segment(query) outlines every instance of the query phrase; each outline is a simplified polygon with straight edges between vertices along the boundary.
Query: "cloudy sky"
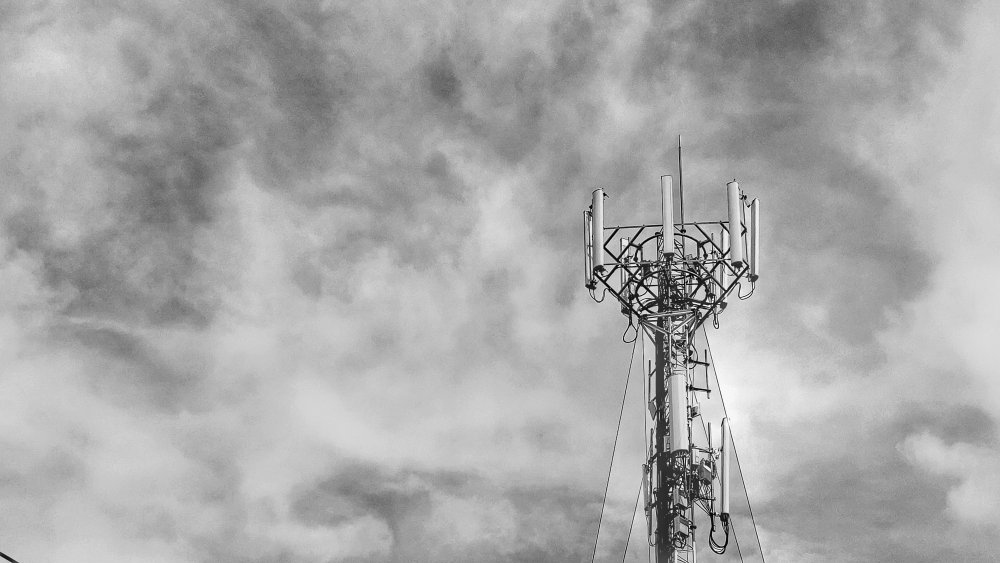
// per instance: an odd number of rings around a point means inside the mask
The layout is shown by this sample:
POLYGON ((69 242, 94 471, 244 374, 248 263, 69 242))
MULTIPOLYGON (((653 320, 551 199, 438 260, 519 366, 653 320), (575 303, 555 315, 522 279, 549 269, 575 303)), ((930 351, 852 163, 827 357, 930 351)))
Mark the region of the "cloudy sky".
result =
MULTIPOLYGON (((595 185, 609 191, 608 222, 657 221, 658 175, 673 172, 676 134, 685 135, 685 195, 689 218, 722 218, 724 182, 734 177, 763 203, 763 275, 753 299, 732 305, 710 335, 767 561, 990 561, 1000 549, 1000 371, 995 366, 1000 307, 992 297, 1000 238, 1000 73, 997 68, 1000 9, 992 2, 552 2, 261 0, 24 0, 0 6, 0 550, 23 562, 237 562, 582 561, 590 558, 630 348, 619 339, 625 323, 614 305, 593 303, 582 285, 581 214, 595 185)), ((598 558, 620 558, 639 474, 642 400, 632 394, 625 417, 605 521, 598 558)))

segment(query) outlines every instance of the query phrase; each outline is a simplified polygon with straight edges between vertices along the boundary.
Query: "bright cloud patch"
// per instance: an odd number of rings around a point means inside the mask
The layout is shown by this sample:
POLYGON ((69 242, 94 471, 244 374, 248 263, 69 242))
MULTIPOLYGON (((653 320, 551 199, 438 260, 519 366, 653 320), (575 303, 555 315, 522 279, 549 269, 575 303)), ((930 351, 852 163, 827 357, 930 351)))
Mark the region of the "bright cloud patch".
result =
POLYGON ((906 456, 907 460, 923 470, 951 481, 947 498, 947 510, 950 517, 963 524, 1000 526, 1000 508, 996 501, 1000 494, 1000 452, 993 449, 965 443, 946 444, 939 438, 929 434, 922 434, 908 437, 898 448, 906 456))

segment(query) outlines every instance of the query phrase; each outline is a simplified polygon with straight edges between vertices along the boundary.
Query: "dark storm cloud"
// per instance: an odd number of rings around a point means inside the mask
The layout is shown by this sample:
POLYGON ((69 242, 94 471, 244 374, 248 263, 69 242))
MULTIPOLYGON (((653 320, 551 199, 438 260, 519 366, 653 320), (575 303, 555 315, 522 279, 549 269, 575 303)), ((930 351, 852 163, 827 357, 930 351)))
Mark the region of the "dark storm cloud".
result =
POLYGON ((960 405, 904 404, 900 416, 894 422, 893 437, 897 442, 907 435, 929 431, 949 442, 961 441, 981 445, 995 446, 998 442, 997 423, 988 413, 973 405, 960 405))
MULTIPOLYGON (((157 323, 186 322, 204 325, 217 305, 213 280, 198 280, 211 266, 206 263, 199 239, 220 212, 218 201, 237 144, 250 145, 251 158, 263 175, 286 183, 313 167, 332 133, 338 90, 328 74, 338 72, 305 24, 321 25, 323 21, 295 19, 269 6, 197 4, 182 12, 138 3, 127 8, 125 26, 110 16, 120 13, 110 4, 81 7, 78 20, 50 19, 32 29, 34 33, 66 33, 91 42, 110 41, 118 66, 121 91, 97 94, 122 96, 119 107, 82 108, 76 115, 42 108, 19 125, 21 145, 9 152, 4 164, 8 181, 5 227, 17 246, 42 255, 51 285, 76 292, 68 308, 72 314, 101 314, 157 323), (71 249, 51 242, 54 217, 39 211, 47 190, 36 170, 40 160, 53 157, 59 141, 46 137, 55 128, 89 146, 83 165, 109 188, 88 194, 102 221, 82 226, 84 231, 71 249), (204 26, 216 31, 212 36, 202 33, 204 26)), ((27 11, 21 18, 38 17, 27 11)))
POLYGON ((393 536, 392 549, 386 561, 565 561, 580 558, 589 547, 586 538, 597 522, 589 518, 580 518, 581 513, 589 513, 599 498, 564 487, 503 486, 474 474, 462 472, 387 471, 376 466, 356 464, 341 467, 334 476, 319 482, 313 487, 299 492, 292 504, 294 516, 311 525, 333 525, 353 520, 372 513, 389 524, 393 536), (454 510, 456 504, 464 509, 489 513, 502 506, 499 517, 490 523, 492 529, 475 530, 482 538, 463 538, 462 514, 445 514, 441 511, 454 510), (439 527, 442 521, 455 527, 451 529, 439 527))
POLYGON ((158 344, 162 347, 162 338, 151 340, 147 337, 128 333, 122 328, 70 324, 55 327, 54 338, 60 345, 70 347, 81 346, 95 350, 97 354, 84 361, 90 364, 91 385, 94 392, 128 408, 176 413, 182 411, 197 412, 213 406, 202 385, 211 369, 211 354, 192 340, 182 344, 185 356, 182 360, 170 354, 176 350, 155 349, 158 344))
POLYGON ((442 51, 437 59, 425 63, 424 71, 428 89, 434 97, 450 105, 460 104, 462 98, 461 83, 455 72, 454 66, 446 52, 442 51))
MULTIPOLYGON (((265 121, 263 129, 255 132, 256 154, 268 166, 266 170, 277 185, 304 173, 315 173, 325 169, 331 138, 335 131, 338 108, 357 87, 352 81, 350 63, 337 49, 331 49, 329 36, 337 33, 332 16, 306 4, 293 4, 285 11, 269 5, 228 2, 229 14, 240 23, 239 40, 226 47, 221 56, 230 59, 247 49, 261 57, 269 79, 267 93, 280 111, 280 117, 265 121)), ((238 58, 221 68, 236 71, 241 67, 238 58)))
MULTIPOLYGON (((967 2, 944 5, 928 1, 903 4, 872 4, 864 2, 829 3, 813 0, 794 2, 766 1, 735 5, 662 3, 654 7, 657 25, 649 27, 641 56, 634 63, 640 85, 659 82, 672 73, 683 72, 686 78, 694 79, 700 94, 714 96, 725 90, 745 91, 767 108, 778 102, 803 102, 803 89, 820 88, 833 95, 829 102, 835 104, 879 103, 886 96, 906 96, 898 101, 911 102, 910 94, 927 84, 941 64, 938 40, 954 47, 961 39, 960 26, 967 2), (805 79, 822 75, 837 58, 858 55, 872 56, 879 64, 846 67, 840 76, 825 76, 826 80, 810 85, 805 79)), ((792 111, 771 114, 773 119, 793 119, 797 111, 810 110, 809 106, 787 108, 792 111)))

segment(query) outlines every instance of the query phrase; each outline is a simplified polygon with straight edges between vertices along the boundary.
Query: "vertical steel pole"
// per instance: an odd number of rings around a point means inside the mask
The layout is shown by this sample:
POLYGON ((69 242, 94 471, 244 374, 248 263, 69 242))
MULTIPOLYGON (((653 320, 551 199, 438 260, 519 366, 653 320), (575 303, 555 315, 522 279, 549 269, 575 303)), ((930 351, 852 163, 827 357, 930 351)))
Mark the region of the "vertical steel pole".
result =
POLYGON ((685 220, 684 207, 684 193, 683 184, 682 161, 682 142, 681 135, 678 135, 678 175, 679 193, 680 215, 680 220, 682 232, 684 232, 683 224, 685 220))
MULTIPOLYGON (((657 331, 655 337, 656 358, 654 392, 654 397, 656 408, 655 433, 655 444, 653 465, 656 478, 656 488, 654 498, 656 520, 654 532, 656 563, 672 563, 674 550, 669 533, 669 524, 671 508, 671 491, 668 484, 671 480, 669 473, 669 459, 666 409, 667 403, 666 375, 668 371, 667 342, 665 332, 669 326, 662 316, 656 319, 657 331)), ((658 313, 667 312, 667 286, 666 273, 661 272, 659 279, 658 298, 658 313)))
POLYGON ((656 363, 654 392, 656 409, 656 418, 654 422, 656 446, 654 452, 654 464, 656 479, 656 493, 654 497, 656 519, 654 535, 655 543, 656 563, 674 563, 674 549, 670 532, 670 523, 672 516, 672 480, 670 464, 671 455, 668 438, 667 409, 668 394, 666 378, 670 370, 670 361, 668 348, 670 344, 665 332, 670 328, 670 323, 664 315, 669 309, 669 287, 670 255, 666 249, 673 246, 673 233, 664 229, 660 241, 659 261, 662 268, 658 275, 657 308, 661 315, 656 319, 655 352, 656 363))
MULTIPOLYGON (((685 220, 684 205, 684 194, 682 164, 682 142, 681 135, 678 135, 678 177, 680 214, 679 212, 680 232, 685 234, 686 230, 684 224, 685 220)), ((682 253, 686 255, 686 237, 682 239, 682 253)))

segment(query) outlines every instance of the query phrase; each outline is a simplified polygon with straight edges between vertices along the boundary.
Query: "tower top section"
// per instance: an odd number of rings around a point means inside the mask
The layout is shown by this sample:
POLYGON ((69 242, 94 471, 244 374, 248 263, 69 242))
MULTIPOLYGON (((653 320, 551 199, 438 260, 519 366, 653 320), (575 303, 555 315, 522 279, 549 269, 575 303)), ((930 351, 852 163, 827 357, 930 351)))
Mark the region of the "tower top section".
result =
POLYGON ((598 289, 611 293, 620 303, 624 314, 652 330, 656 330, 655 318, 682 313, 692 315, 692 331, 711 317, 715 323, 734 292, 742 299, 752 293, 760 273, 760 202, 745 195, 736 180, 726 182, 724 193, 729 214, 726 220, 703 222, 686 222, 675 217, 673 176, 665 175, 660 178, 661 206, 661 223, 649 225, 607 225, 605 217, 605 192, 601 187, 593 190, 590 208, 584 212, 585 230, 585 285, 595 297, 598 289), (745 296, 738 293, 743 282, 750 283, 750 290, 745 296), (666 303, 666 312, 659 306, 661 301, 666 303))

